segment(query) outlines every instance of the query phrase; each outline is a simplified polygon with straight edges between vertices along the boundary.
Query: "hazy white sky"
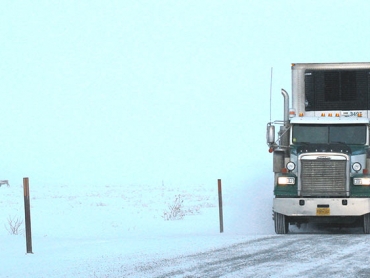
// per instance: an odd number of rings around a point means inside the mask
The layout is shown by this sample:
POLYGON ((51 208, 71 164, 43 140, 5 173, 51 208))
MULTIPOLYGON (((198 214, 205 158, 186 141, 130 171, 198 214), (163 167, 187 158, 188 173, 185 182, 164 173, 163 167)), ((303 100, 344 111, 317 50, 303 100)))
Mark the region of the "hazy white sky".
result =
POLYGON ((290 66, 291 62, 335 62, 368 61, 370 18, 367 13, 370 7, 367 1, 5 1, 0 11, 1 74, 0 91, 1 116, 0 123, 0 179, 9 179, 11 183, 20 184, 24 176, 29 176, 31 182, 84 185, 92 183, 114 184, 163 183, 202 183, 219 178, 246 179, 252 174, 270 171, 271 157, 265 144, 265 128, 269 118, 270 68, 274 67, 273 90, 273 119, 281 119, 283 102, 279 88, 291 89, 290 66))

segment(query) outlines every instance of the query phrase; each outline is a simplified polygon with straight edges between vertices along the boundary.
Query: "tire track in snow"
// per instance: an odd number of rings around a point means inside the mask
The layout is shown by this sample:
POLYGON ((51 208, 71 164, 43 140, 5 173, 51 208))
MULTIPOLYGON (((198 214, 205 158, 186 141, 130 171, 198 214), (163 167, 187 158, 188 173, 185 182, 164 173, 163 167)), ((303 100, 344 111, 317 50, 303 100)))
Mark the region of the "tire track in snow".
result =
MULTIPOLYGON (((246 268, 264 263, 268 263, 272 260, 276 260, 280 256, 283 249, 286 244, 285 241, 275 240, 281 236, 269 236, 269 237, 252 240, 209 251, 186 256, 182 256, 168 259, 160 260, 146 265, 142 265, 135 269, 137 271, 143 274, 149 274, 153 277, 219 277, 228 273, 234 273, 246 268), (271 248, 274 248, 280 252, 271 253, 271 248)), ((292 242, 297 241, 300 239, 291 239, 292 242)))
POLYGON ((128 272, 137 276, 166 277, 290 277, 321 277, 325 276, 336 277, 368 277, 370 273, 369 262, 368 258, 370 254, 370 239, 365 235, 324 235, 320 234, 310 235, 297 235, 273 236, 247 241, 217 249, 190 255, 163 259, 142 265, 137 265, 128 272))

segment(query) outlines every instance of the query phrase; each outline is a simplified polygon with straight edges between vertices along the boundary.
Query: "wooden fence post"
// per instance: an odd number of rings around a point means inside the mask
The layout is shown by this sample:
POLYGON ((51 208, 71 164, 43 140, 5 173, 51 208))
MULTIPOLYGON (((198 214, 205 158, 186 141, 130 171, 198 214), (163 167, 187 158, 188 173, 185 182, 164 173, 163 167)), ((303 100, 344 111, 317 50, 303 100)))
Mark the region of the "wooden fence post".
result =
POLYGON ((219 207, 219 211, 220 227, 220 233, 223 233, 223 217, 222 200, 222 194, 221 179, 218 179, 218 191, 219 207))
POLYGON ((26 239, 27 253, 33 253, 32 250, 32 244, 31 225, 30 207, 30 203, 29 184, 29 180, 26 176, 26 178, 23 178, 24 199, 25 215, 25 221, 26 235, 26 239))

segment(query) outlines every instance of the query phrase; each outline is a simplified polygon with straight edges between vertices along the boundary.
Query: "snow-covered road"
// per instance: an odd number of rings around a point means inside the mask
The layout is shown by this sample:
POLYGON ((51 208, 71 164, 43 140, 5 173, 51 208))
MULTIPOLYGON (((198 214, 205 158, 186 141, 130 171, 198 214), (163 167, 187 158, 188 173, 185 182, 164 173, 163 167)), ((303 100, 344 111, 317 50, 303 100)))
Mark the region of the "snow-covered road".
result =
POLYGON ((247 240, 217 249, 197 253, 189 255, 160 259, 144 264, 140 263, 125 267, 124 275, 139 277, 370 277, 369 257, 370 253, 370 238, 365 235, 357 235, 340 234, 330 235, 316 234, 312 235, 298 234, 299 235, 276 236, 268 236, 256 239, 247 240))

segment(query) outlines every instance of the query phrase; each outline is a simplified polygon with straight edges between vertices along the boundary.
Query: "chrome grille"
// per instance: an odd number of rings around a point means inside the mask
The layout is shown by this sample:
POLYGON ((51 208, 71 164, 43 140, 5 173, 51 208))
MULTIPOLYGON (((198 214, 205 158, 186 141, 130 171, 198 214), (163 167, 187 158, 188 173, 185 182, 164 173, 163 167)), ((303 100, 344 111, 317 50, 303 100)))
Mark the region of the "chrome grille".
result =
POLYGON ((337 160, 314 158, 316 159, 307 159, 301 160, 301 196, 346 196, 347 193, 346 188, 346 170, 347 160, 337 160))

